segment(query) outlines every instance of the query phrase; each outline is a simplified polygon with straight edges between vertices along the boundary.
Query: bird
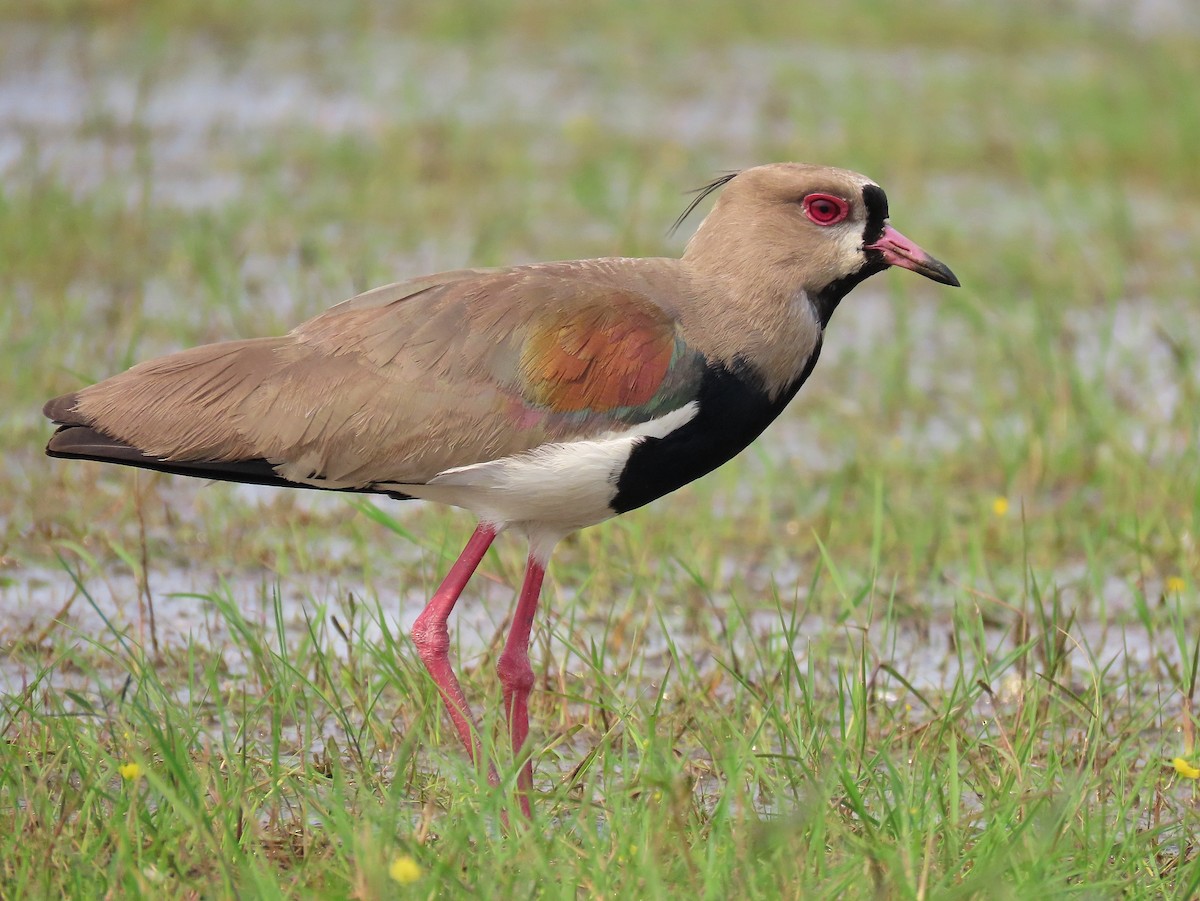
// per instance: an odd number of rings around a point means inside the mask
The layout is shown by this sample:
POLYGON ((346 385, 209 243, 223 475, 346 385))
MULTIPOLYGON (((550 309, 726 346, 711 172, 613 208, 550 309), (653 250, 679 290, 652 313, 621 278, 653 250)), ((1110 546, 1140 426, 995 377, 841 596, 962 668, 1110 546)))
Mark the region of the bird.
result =
POLYGON ((710 472, 746 448, 782 411, 814 370, 832 314, 848 292, 868 277, 896 266, 951 287, 960 283, 950 269, 891 226, 886 193, 874 180, 850 170, 799 163, 772 163, 724 173, 699 189, 675 227, 711 194, 716 200, 678 258, 603 258, 448 271, 376 288, 344 301, 279 337, 259 337, 209 344, 162 356, 46 403, 43 413, 58 426, 45 449, 49 456, 107 462, 212 480, 374 494, 451 504, 475 515, 475 531, 411 628, 411 639, 470 758, 494 787, 501 782, 495 764, 485 757, 478 726, 449 658, 449 616, 490 545, 502 531, 524 533, 529 552, 508 635, 496 664, 516 772, 516 795, 523 816, 532 817, 532 760, 526 749, 534 674, 527 652, 551 551, 566 535, 647 504, 710 472))

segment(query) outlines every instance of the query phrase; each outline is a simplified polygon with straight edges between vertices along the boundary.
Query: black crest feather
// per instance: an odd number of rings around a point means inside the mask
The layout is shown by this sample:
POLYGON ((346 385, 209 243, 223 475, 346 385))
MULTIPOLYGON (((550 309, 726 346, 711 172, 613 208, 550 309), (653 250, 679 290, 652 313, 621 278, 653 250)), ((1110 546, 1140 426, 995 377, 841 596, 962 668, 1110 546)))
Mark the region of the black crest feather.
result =
POLYGON ((687 207, 675 221, 669 230, 667 235, 673 235, 691 213, 711 194, 726 184, 739 174, 741 170, 733 170, 716 177, 706 184, 690 192, 695 195, 687 207))

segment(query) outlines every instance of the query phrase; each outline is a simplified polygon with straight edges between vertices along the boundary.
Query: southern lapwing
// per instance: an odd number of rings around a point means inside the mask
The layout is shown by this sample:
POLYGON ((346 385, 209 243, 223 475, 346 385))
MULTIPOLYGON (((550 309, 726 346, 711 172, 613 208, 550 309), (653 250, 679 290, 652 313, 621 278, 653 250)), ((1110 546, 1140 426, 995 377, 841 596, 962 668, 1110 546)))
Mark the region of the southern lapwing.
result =
MULTIPOLYGON (((132 369, 47 403, 43 412, 60 426, 46 448, 50 456, 111 462, 184 475, 265 485, 365 492, 442 502, 468 509, 479 520, 473 536, 413 626, 412 639, 468 752, 480 766, 484 761, 477 727, 449 660, 447 620, 462 590, 498 533, 511 527, 528 537, 528 564, 508 636, 497 666, 514 753, 519 761, 528 731, 528 698, 534 679, 527 652, 543 579, 553 548, 565 535, 653 501, 720 466, 751 443, 785 407, 817 363, 826 324, 850 289, 889 266, 904 267, 945 285, 959 285, 951 271, 889 225, 885 192, 868 178, 848 170, 782 162, 724 175, 704 187, 688 210, 720 188, 717 201, 680 258, 607 258, 448 272, 378 288, 347 300, 284 335, 205 345, 144 362, 132 369)), ((527 815, 533 770, 527 759, 518 773, 519 804, 527 815)))

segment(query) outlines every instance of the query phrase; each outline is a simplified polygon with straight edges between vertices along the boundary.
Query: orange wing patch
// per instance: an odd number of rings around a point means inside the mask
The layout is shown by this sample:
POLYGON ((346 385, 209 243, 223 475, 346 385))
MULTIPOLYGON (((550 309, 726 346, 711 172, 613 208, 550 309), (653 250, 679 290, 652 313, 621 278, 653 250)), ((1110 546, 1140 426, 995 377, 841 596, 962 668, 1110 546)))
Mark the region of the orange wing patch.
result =
POLYGON ((614 294, 586 307, 565 314, 545 316, 535 322, 521 348, 520 369, 524 395, 535 404, 561 412, 602 411, 645 404, 654 397, 668 371, 675 347, 674 326, 665 313, 640 301, 633 302, 628 295, 614 294))

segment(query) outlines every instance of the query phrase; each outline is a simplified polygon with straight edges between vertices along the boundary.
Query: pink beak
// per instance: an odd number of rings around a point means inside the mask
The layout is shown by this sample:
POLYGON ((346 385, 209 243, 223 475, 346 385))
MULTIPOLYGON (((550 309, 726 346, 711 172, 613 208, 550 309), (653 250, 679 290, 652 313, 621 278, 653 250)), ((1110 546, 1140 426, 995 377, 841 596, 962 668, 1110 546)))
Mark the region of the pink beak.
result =
POLYGON ((888 224, 878 241, 872 244, 863 246, 866 251, 879 251, 887 265, 903 267, 918 273, 937 282, 956 287, 961 283, 947 266, 934 258, 916 244, 888 224))

